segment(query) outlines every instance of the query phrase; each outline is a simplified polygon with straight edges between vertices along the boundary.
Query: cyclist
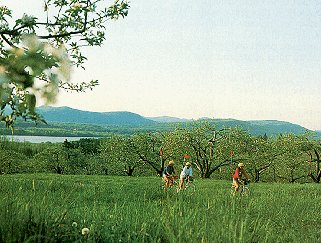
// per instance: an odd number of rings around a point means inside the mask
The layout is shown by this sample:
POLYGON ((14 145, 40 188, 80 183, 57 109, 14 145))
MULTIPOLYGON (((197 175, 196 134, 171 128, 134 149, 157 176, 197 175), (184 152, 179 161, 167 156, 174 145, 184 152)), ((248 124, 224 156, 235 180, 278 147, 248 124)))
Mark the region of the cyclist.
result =
POLYGON ((165 184, 164 188, 167 188, 173 185, 174 183, 174 177, 175 171, 173 166, 175 161, 171 160, 166 167, 163 174, 163 178, 165 182, 165 184))
POLYGON ((234 194, 238 191, 240 182, 243 176, 249 181, 250 180, 248 175, 247 174, 244 169, 244 163, 239 163, 238 166, 235 171, 233 175, 233 181, 232 185, 234 186, 234 194))
POLYGON ((189 162, 187 162, 183 168, 181 173, 180 176, 180 183, 179 185, 180 189, 183 189, 183 185, 185 180, 192 180, 192 170, 191 163, 189 162))

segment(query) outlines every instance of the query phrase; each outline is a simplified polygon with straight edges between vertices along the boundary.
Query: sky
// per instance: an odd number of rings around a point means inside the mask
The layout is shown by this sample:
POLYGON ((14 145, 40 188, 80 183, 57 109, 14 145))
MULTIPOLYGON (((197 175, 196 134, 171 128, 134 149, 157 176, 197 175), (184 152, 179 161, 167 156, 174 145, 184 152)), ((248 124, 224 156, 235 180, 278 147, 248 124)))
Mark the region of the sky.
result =
MULTIPOLYGON (((84 50, 88 59, 85 65, 86 70, 74 70, 72 74, 72 82, 79 82, 99 79, 100 85, 92 91, 80 94, 61 92, 54 106, 67 106, 81 110, 107 112, 112 111, 130 111, 146 117, 165 116, 194 119, 203 117, 216 118, 232 118, 240 120, 274 120, 287 121, 314 130, 321 130, 321 2, 316 0, 303 1, 299 0, 198 0, 161 0, 131 0, 129 14, 126 18, 107 22, 106 39, 103 46, 84 50)), ((12 8, 15 14, 22 15, 22 11, 31 12, 43 6, 43 0, 0 0, 0 4, 4 4, 12 8)))

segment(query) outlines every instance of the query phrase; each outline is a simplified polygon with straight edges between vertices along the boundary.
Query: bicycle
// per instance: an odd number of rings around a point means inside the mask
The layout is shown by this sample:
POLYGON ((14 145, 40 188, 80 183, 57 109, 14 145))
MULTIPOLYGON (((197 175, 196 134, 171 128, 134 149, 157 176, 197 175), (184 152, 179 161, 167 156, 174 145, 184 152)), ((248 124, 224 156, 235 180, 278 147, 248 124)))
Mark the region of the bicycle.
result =
POLYGON ((196 190, 196 186, 195 188, 194 180, 192 179, 187 178, 184 183, 182 190, 179 185, 178 184, 177 191, 177 192, 181 191, 181 190, 193 192, 197 191, 196 190))
POLYGON ((173 175, 170 180, 168 184, 165 179, 164 178, 163 176, 162 180, 162 190, 164 191, 170 188, 176 188, 178 185, 178 176, 173 175))
POLYGON ((237 192, 235 192, 235 186, 233 183, 232 186, 230 192, 231 190, 231 195, 233 195, 233 196, 237 193, 241 195, 242 196, 248 196, 250 195, 250 191, 249 187, 250 181, 245 179, 243 179, 239 181, 239 187, 237 192))

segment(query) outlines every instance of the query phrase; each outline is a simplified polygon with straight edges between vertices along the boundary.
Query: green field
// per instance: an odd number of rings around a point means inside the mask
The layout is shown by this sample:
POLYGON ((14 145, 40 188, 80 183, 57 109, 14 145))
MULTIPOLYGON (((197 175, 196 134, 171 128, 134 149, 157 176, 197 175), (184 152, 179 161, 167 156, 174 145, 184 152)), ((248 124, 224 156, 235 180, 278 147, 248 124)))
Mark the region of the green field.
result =
POLYGON ((321 187, 317 184, 251 184, 251 193, 250 197, 231 196, 229 192, 231 182, 225 181, 195 179, 196 192, 183 191, 178 193, 174 190, 162 192, 160 178, 154 177, 131 177, 45 175, 37 174, 35 175, 6 175, 0 176, 1 187, 0 212, 0 242, 321 242, 321 224, 320 220, 321 204, 321 187), (88 228, 90 233, 83 235, 82 228, 88 228))

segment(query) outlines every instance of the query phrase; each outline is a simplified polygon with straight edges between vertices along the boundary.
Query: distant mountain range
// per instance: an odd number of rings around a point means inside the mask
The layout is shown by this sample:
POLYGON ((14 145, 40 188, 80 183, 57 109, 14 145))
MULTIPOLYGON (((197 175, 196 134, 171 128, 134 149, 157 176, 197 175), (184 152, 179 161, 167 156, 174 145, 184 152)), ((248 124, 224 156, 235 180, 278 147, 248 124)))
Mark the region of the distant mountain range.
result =
MULTIPOLYGON (((85 124, 98 125, 103 127, 113 125, 111 126, 132 127, 146 127, 153 131, 153 127, 162 128, 167 128, 171 125, 177 123, 185 123, 193 121, 193 120, 165 116, 157 117, 144 117, 138 114, 126 111, 114 112, 95 112, 79 110, 68 107, 46 107, 42 106, 37 108, 37 112, 43 116, 48 123, 66 123, 85 124)), ((289 122, 273 120, 266 120, 244 121, 233 119, 218 119, 202 118, 202 120, 208 119, 214 122, 219 127, 234 127, 239 126, 253 134, 258 135, 265 135, 263 134, 272 135, 282 133, 289 133, 300 134, 304 133, 307 129, 299 125, 293 124, 289 122)))
POLYGON ((165 123, 174 123, 187 122, 192 120, 179 118, 167 116, 161 116, 159 117, 147 117, 147 118, 156 122, 165 123))
POLYGON ((155 121, 145 118, 137 114, 129 112, 96 112, 84 111, 75 109, 68 107, 46 107, 42 106, 37 108, 37 112, 43 116, 47 122, 77 123, 84 124, 107 125, 124 125, 137 126, 152 125, 156 123, 155 121))

